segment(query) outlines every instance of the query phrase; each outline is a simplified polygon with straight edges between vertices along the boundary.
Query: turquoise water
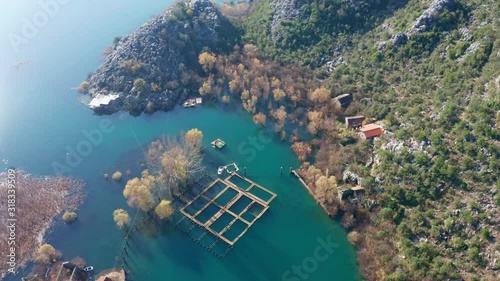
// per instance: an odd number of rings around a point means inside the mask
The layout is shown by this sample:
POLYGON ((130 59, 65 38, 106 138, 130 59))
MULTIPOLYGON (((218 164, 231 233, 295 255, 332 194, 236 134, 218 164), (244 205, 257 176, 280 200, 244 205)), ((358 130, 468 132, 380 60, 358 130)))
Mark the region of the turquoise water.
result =
POLYGON ((0 11, 2 40, 0 44, 0 159, 8 159, 8 164, 0 163, 1 170, 11 166, 19 167, 40 175, 54 175, 54 165, 67 167, 66 173, 86 181, 87 199, 78 212, 80 218, 73 226, 57 223, 47 236, 47 241, 63 252, 65 258, 81 256, 98 271, 115 266, 124 234, 115 225, 112 219, 112 210, 127 207, 121 192, 125 183, 104 182, 102 174, 131 168, 133 176, 138 175, 140 158, 143 146, 163 133, 174 135, 197 126, 204 134, 205 156, 210 172, 215 173, 217 166, 235 162, 241 167, 247 167, 247 176, 278 195, 267 212, 236 245, 225 259, 220 260, 167 224, 161 225, 149 224, 143 225, 140 232, 135 232, 130 247, 129 265, 134 280, 325 280, 360 280, 354 251, 347 241, 345 231, 326 216, 295 178, 288 177, 288 166, 298 167, 298 162, 289 148, 252 123, 251 117, 235 107, 226 107, 207 104, 202 107, 190 110, 178 109, 168 113, 157 113, 134 118, 124 114, 97 116, 78 102, 71 88, 77 86, 100 62, 102 50, 109 46, 114 37, 131 32, 151 16, 160 12, 172 1, 149 1, 116 0, 110 1, 68 1, 30 38, 15 50, 9 39, 11 33, 21 34, 23 17, 31 18, 42 10, 37 1, 26 1, 21 4, 2 4, 8 7, 0 11), (71 167, 67 160, 68 151, 79 149, 86 139, 85 132, 95 132, 102 131, 102 140, 91 146, 89 153, 71 167), (221 151, 212 149, 209 144, 215 138, 226 140, 227 146, 221 151), (15 72, 11 67, 12 63, 28 60, 15 72), (110 129, 103 133, 102 120, 109 123, 110 129), (329 240, 334 245, 323 249, 329 240), (302 272, 293 271, 299 264, 302 272), (284 173, 280 177, 280 167, 284 167, 284 173))

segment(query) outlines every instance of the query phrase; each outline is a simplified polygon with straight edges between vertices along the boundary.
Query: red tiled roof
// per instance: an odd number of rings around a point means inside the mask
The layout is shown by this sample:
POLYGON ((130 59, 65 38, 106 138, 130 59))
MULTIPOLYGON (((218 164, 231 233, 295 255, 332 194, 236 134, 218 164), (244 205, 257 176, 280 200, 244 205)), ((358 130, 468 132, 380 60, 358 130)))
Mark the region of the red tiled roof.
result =
POLYGON ((384 133, 382 128, 379 126, 375 124, 370 124, 366 125, 361 128, 360 127, 360 132, 362 132, 365 136, 366 138, 370 138, 381 135, 384 133))

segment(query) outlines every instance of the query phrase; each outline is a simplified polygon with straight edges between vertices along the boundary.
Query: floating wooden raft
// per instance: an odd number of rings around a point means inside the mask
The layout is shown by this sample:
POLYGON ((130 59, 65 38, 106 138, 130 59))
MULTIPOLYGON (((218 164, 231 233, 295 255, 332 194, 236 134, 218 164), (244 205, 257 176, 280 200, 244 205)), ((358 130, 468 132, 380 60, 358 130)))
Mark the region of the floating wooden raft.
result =
POLYGON ((220 149, 222 149, 226 144, 223 140, 219 139, 217 139, 211 142, 212 147, 220 149))

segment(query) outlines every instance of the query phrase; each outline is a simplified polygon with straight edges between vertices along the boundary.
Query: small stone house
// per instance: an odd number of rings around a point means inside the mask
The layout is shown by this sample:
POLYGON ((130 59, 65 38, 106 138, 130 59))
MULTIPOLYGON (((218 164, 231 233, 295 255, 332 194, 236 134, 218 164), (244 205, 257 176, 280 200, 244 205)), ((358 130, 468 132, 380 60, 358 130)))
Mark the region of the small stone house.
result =
POLYGON ((362 122, 365 120, 365 116, 359 115, 360 116, 355 116, 345 117, 345 122, 346 128, 357 128, 361 126, 362 126, 362 122))
POLYGON ((355 186, 350 189, 352 190, 354 195, 356 196, 364 194, 365 190, 363 187, 358 185, 359 186, 355 186))
POLYGON ((378 136, 382 135, 384 132, 384 131, 381 126, 374 124, 369 124, 360 128, 359 131, 360 137, 363 139, 371 139, 378 136))
POLYGON ((351 198, 358 198, 364 194, 365 193, 365 189, 363 187, 359 186, 355 186, 349 189, 341 190, 338 191, 338 197, 340 201, 344 201, 351 198))
POLYGON ((340 106, 345 107, 349 105, 349 104, 352 100, 353 99, 351 94, 343 94, 334 98, 334 99, 340 106))

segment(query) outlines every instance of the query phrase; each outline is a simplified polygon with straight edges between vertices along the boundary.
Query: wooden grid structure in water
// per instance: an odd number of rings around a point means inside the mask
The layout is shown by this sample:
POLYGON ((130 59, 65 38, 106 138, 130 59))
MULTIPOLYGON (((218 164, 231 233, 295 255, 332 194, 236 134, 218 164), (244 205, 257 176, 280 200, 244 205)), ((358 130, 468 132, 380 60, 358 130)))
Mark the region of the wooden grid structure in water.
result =
MULTIPOLYGON (((195 223, 190 227, 190 231, 197 226, 212 234, 216 239, 224 242, 232 247, 267 210, 270 204, 277 195, 247 178, 235 173, 233 173, 225 179, 216 178, 196 196, 179 210, 186 218, 195 223), (237 202, 245 204, 241 210, 235 210, 237 202), (236 181, 245 183, 249 187, 243 188, 237 185, 236 181), (254 193, 266 194, 267 200, 260 197, 254 193), (242 230, 238 231, 236 225, 242 226, 242 230), (227 235, 231 230, 234 237, 227 235), (223 217, 230 220, 226 223, 224 222, 223 217), (229 201, 223 199, 229 195, 229 201)), ((196 238, 196 242, 200 242, 200 238, 196 238)), ((203 234, 202 238, 207 234, 203 234)))

